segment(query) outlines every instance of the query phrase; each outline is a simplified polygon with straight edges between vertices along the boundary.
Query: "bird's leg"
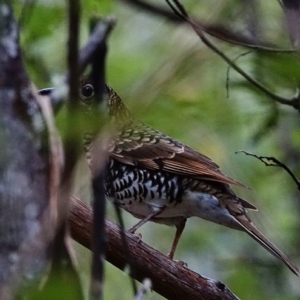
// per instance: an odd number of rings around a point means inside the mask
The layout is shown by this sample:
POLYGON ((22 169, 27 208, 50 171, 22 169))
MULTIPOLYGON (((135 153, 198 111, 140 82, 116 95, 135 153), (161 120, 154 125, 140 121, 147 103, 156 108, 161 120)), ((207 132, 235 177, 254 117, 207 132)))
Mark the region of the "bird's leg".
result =
POLYGON ((183 231, 185 227, 186 222, 186 218, 184 218, 177 224, 176 225, 176 231, 174 239, 171 246, 170 250, 167 255, 170 259, 173 259, 176 248, 183 231))
POLYGON ((131 233, 134 234, 137 229, 139 228, 148 221, 156 216, 162 212, 165 208, 166 207, 163 207, 161 208, 157 211, 153 212, 141 220, 135 225, 129 229, 127 230, 131 233))

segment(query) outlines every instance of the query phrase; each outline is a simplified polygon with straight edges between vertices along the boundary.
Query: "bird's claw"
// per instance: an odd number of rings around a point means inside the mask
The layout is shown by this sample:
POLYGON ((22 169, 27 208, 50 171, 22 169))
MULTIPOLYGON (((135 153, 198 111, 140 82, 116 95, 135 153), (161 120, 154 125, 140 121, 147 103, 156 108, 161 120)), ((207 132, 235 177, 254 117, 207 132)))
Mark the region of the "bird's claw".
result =
POLYGON ((187 268, 188 268, 188 264, 186 262, 179 260, 174 260, 175 263, 182 267, 187 268))
POLYGON ((141 233, 137 233, 133 232, 133 233, 129 231, 134 237, 137 243, 139 243, 142 239, 142 234, 141 233))

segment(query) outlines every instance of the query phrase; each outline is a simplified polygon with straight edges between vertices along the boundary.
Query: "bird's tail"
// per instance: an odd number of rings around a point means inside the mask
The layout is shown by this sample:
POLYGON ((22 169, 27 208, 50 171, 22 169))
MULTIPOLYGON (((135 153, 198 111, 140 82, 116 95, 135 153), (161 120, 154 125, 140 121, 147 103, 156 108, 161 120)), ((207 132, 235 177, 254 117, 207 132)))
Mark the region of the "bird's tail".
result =
POLYGON ((290 259, 282 252, 267 238, 261 233, 246 215, 240 215, 235 217, 236 219, 240 224, 246 233, 249 235, 268 251, 276 257, 280 259, 292 272, 298 276, 299 276, 299 271, 298 269, 290 259))

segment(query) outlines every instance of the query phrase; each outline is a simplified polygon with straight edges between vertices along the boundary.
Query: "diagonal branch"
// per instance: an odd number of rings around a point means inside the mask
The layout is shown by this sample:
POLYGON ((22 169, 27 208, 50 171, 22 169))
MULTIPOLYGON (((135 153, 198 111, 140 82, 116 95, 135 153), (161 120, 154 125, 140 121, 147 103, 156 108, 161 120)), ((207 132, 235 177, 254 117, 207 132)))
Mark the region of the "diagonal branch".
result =
MULTIPOLYGON (((203 277, 200 275, 184 267, 157 251, 143 243, 142 241, 138 242, 135 236, 128 232, 124 232, 129 250, 135 258, 131 267, 135 271, 130 275, 142 283, 146 277, 152 281, 152 289, 168 299, 179 300, 179 299, 200 300, 211 300, 215 299, 234 300, 238 299, 224 284, 219 281, 203 277)), ((78 242, 91 250, 92 210, 88 205, 78 199, 73 198, 73 206, 69 218, 69 222, 73 238, 78 242)), ((126 251, 124 249, 121 237, 121 229, 115 224, 106 219, 106 233, 109 238, 106 247, 106 260, 123 271, 128 264, 126 251)))
MULTIPOLYGON (((199 25, 207 34, 225 42, 248 48, 261 51, 279 53, 293 53, 299 50, 297 49, 290 49, 278 48, 272 44, 268 42, 264 41, 260 41, 248 35, 243 34, 242 32, 238 32, 230 28, 225 28, 218 25, 208 24, 201 20, 198 19, 194 22, 199 25)), ((156 15, 164 18, 171 22, 178 24, 185 23, 182 19, 160 5, 156 5, 153 3, 148 3, 147 1, 139 0, 123 0, 123 2, 128 4, 134 7, 139 8, 154 15, 156 15)))
POLYGON ((107 17, 109 18, 102 19, 100 20, 93 30, 93 31, 90 36, 88 41, 82 49, 80 50, 79 55, 79 63, 80 73, 82 73, 90 62, 91 62, 96 54, 98 49, 104 47, 105 44, 108 36, 114 27, 116 23, 116 19, 113 17, 107 17))
POLYGON ((197 34, 203 43, 214 52, 218 55, 231 67, 241 75, 249 82, 264 93, 269 97, 279 103, 290 106, 296 109, 300 112, 300 94, 298 90, 292 98, 288 98, 278 95, 274 93, 258 81, 255 79, 242 69, 232 60, 207 38, 204 33, 203 28, 198 24, 191 20, 191 19, 181 3, 177 0, 166 0, 169 5, 176 15, 181 18, 190 25, 197 34))

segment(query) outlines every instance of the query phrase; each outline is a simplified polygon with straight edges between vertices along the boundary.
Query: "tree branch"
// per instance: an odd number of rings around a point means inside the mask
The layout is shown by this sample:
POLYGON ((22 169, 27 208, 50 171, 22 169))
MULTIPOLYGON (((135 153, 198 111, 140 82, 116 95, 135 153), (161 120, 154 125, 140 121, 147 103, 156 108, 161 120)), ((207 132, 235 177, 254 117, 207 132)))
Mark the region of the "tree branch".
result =
MULTIPOLYGON (((206 278, 184 267, 155 250, 147 245, 143 241, 138 242, 135 236, 125 231, 125 234, 129 250, 135 258, 131 267, 134 270, 133 275, 135 279, 141 282, 147 277, 151 280, 153 290, 160 294, 168 299, 210 300, 215 299, 231 300, 238 299, 224 284, 219 281, 206 278)), ((91 250, 92 211, 88 205, 78 199, 73 198, 73 206, 69 217, 69 221, 72 237, 78 242, 91 250)), ((121 270, 125 269, 127 265, 127 253, 124 251, 120 228, 111 221, 106 220, 106 233, 108 237, 108 241, 106 247, 106 260, 121 270)))
MULTIPOLYGON (((106 238, 105 237, 105 220, 106 210, 105 187, 105 167, 100 168, 94 163, 91 164, 92 178, 93 202, 93 229, 92 231, 93 249, 91 273, 90 296, 91 299, 103 299, 104 263, 106 238)), ((106 72, 105 67, 107 49, 106 38, 101 45, 101 47, 97 47, 91 59, 91 78, 94 89, 94 96, 95 108, 98 108, 96 112, 98 121, 103 115, 99 108, 103 105, 105 90, 105 77, 106 72)), ((99 155, 99 152, 105 157, 105 154, 103 150, 96 153, 99 155)), ((94 162, 98 158, 92 155, 94 162)), ((92 32, 94 28, 90 28, 92 32)), ((94 27, 94 24, 90 24, 94 27)))
POLYGON ((18 24, 14 18, 10 0, 0 2, 0 141, 1 145, 0 158, 0 291, 0 299, 11 300, 21 295, 29 298, 27 288, 39 282, 40 278, 50 261, 50 251, 56 231, 56 227, 60 212, 56 210, 57 199, 55 192, 57 186, 54 182, 57 175, 56 153, 48 153, 53 149, 51 143, 53 131, 49 128, 45 116, 47 112, 37 101, 36 92, 31 83, 23 63, 19 40, 18 24), (51 159, 53 164, 49 164, 51 159))
POLYGON ((300 1, 298 0, 282 0, 282 8, 286 18, 289 33, 290 37, 292 43, 295 48, 299 48, 300 42, 300 1))
POLYGON ((98 49, 104 47, 105 44, 108 36, 115 25, 116 21, 116 19, 112 17, 108 17, 108 18, 100 20, 90 36, 88 41, 84 47, 80 50, 79 55, 79 65, 80 73, 82 73, 87 66, 93 59, 94 56, 98 49))
MULTIPOLYGON (((237 32, 230 28, 213 24, 208 24, 201 20, 197 19, 194 22, 201 27, 203 31, 212 36, 220 40, 233 44, 255 50, 278 53, 294 53, 298 51, 298 49, 289 49, 277 48, 272 44, 268 42, 264 41, 260 41, 248 35, 246 35, 241 32, 237 32)), ((152 3, 148 3, 142 0, 123 0, 123 2, 128 4, 134 7, 142 9, 144 11, 164 18, 171 22, 178 24, 185 23, 182 19, 160 5, 156 5, 152 3)))
POLYGON ((232 60, 215 45, 205 36, 203 28, 198 24, 193 21, 189 16, 184 7, 178 0, 166 0, 169 5, 176 15, 180 17, 190 25, 197 34, 203 43, 209 48, 223 59, 226 63, 247 80, 247 81, 260 90, 269 97, 279 103, 290 106, 294 108, 300 112, 300 94, 298 90, 296 92, 294 96, 290 98, 283 97, 274 93, 261 83, 255 79, 242 69, 232 60))
POLYGON ((245 155, 254 157, 258 159, 266 165, 264 166, 271 166, 283 168, 290 176, 296 184, 299 191, 300 191, 300 182, 298 179, 288 166, 287 166, 274 157, 270 156, 261 156, 254 154, 248 152, 243 150, 240 150, 235 152, 236 153, 244 153, 245 155), (270 162, 272 163, 269 163, 270 162))

